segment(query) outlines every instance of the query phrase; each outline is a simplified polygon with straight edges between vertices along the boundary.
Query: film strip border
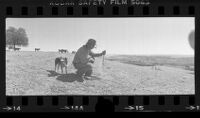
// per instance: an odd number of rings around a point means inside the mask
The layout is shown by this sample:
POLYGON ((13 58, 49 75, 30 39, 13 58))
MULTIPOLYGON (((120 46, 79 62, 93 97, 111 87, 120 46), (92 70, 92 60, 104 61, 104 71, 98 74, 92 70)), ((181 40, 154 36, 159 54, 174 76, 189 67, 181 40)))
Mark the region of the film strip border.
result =
POLYGON ((1 111, 12 112, 78 112, 84 112, 113 111, 118 112, 125 111, 123 112, 146 111, 198 111, 200 108, 197 104, 196 106, 196 101, 195 96, 191 95, 192 96, 180 96, 176 95, 178 96, 97 96, 99 97, 91 96, 38 96, 34 96, 10 97, 10 96, 3 100, 1 106, 5 106, 3 107, 2 107, 1 111))
MULTIPOLYGON (((5 96, 5 80, 0 83, 1 92, 0 103, 1 108, 0 111, 7 112, 63 112, 67 111, 72 112, 81 111, 85 112, 90 111, 101 111, 99 110, 110 111, 198 111, 199 109, 200 100, 199 93, 200 89, 198 77, 198 72, 195 72, 195 89, 196 95, 188 95, 146 96, 21 96, 23 97, 17 96, 5 96)), ((10 0, 6 0, 0 3, 0 12, 1 22, 0 26, 5 28, 5 18, 12 18, 18 17, 22 18, 33 17, 195 17, 195 36, 197 39, 200 38, 199 34, 200 18, 200 2, 197 0, 175 0, 177 1, 170 0, 166 1, 152 0, 150 5, 129 5, 123 6, 115 5, 89 6, 85 5, 81 6, 52 6, 48 4, 51 1, 47 0, 43 0, 42 2, 38 0, 21 0, 17 2, 10 0)), ((199 65, 197 60, 199 60, 198 47, 195 50, 195 65, 199 65)), ((0 35, 5 39, 4 32, 2 29, 0 35)), ((0 73, 1 77, 5 79, 5 74, 0 73)), ((195 70, 199 70, 199 66, 195 66, 195 70)), ((1 61, 2 66, 5 61, 5 60, 1 61)), ((4 47, 1 47, 1 50, 4 50, 4 47)), ((5 58, 5 55, 2 55, 3 59, 5 58)), ((198 39, 195 43, 198 44, 198 39)))
POLYGON ((108 7, 104 6, 91 7, 83 6, 69 6, 65 7, 51 6, 43 6, 39 5, 35 7, 36 6, 27 6, 25 5, 15 6, 9 5, 4 8, 3 13, 6 17, 121 17, 138 16, 142 16, 146 17, 151 16, 158 16, 156 17, 169 16, 177 17, 186 16, 191 17, 197 14, 199 12, 196 12, 197 8, 198 8, 197 5, 192 4, 184 5, 179 6, 178 3, 177 5, 173 5, 169 7, 164 6, 166 5, 150 6, 112 6, 108 7))

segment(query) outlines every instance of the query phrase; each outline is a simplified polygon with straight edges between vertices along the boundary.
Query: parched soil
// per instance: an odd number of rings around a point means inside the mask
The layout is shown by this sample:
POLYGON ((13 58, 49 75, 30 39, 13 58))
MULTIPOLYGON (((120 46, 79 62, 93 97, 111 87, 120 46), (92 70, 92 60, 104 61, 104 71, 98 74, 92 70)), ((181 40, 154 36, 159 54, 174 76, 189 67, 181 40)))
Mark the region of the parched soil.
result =
MULTIPOLYGON (((73 59, 74 55, 68 53, 64 54, 60 54, 57 52, 37 52, 21 51, 17 52, 10 51, 6 51, 6 95, 72 95, 161 95, 184 94, 194 94, 194 71, 170 65, 160 64, 156 70, 153 66, 143 66, 132 63, 124 63, 118 60, 115 60, 113 56, 112 58, 106 57, 103 65, 102 61, 103 57, 96 58, 95 62, 94 67, 93 77, 89 80, 80 80, 76 75, 76 70, 71 63, 73 59), (64 74, 56 73, 54 70, 55 66, 54 64, 55 58, 60 56, 64 56, 68 58, 69 62, 68 73, 64 74)), ((129 61, 134 62, 134 60, 132 59, 129 61)), ((143 58, 142 57, 140 63, 142 62, 143 58)))

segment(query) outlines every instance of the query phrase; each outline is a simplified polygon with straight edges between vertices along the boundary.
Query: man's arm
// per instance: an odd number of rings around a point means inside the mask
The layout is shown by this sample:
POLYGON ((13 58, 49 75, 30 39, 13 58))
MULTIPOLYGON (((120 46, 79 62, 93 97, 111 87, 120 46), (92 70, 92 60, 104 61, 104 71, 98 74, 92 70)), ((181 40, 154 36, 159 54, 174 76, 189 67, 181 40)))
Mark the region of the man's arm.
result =
POLYGON ((102 56, 102 53, 93 53, 91 50, 89 54, 91 57, 98 57, 102 56))

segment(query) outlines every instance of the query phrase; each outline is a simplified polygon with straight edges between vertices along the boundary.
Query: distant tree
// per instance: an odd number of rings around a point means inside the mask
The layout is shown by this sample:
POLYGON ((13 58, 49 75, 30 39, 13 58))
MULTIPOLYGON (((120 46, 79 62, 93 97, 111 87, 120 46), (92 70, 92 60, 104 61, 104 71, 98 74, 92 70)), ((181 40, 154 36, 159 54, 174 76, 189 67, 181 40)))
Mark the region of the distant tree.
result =
POLYGON ((28 38, 26 32, 24 28, 19 28, 17 29, 13 27, 9 27, 6 31, 6 46, 11 47, 12 47, 14 50, 16 46, 28 46, 28 38))
POLYGON ((195 45, 195 35, 194 30, 190 32, 188 40, 189 40, 189 43, 192 49, 194 49, 195 45))

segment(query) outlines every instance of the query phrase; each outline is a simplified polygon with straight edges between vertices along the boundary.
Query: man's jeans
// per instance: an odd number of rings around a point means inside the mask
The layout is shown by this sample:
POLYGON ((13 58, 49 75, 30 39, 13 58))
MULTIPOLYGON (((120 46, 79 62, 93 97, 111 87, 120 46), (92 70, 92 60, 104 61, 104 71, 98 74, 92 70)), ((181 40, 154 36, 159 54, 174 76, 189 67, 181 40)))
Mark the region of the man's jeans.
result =
POLYGON ((91 76, 92 72, 92 64, 90 63, 83 64, 81 63, 73 63, 74 67, 77 69, 77 73, 79 76, 83 76, 85 73, 85 76, 91 76))

